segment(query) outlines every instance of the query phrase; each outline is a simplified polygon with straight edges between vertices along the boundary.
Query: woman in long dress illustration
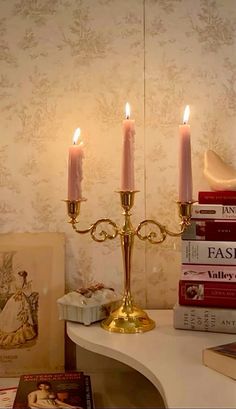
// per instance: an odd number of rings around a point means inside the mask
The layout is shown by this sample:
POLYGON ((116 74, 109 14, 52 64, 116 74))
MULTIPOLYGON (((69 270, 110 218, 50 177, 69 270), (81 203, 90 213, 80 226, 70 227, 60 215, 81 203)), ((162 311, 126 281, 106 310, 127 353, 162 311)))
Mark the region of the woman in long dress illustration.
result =
POLYGON ((12 348, 20 346, 26 342, 36 337, 36 333, 34 324, 32 316, 32 311, 31 306, 29 302, 29 297, 31 293, 31 283, 27 281, 27 277, 28 273, 25 271, 20 271, 17 276, 19 283, 16 287, 15 293, 9 298, 0 314, 0 348, 12 348))

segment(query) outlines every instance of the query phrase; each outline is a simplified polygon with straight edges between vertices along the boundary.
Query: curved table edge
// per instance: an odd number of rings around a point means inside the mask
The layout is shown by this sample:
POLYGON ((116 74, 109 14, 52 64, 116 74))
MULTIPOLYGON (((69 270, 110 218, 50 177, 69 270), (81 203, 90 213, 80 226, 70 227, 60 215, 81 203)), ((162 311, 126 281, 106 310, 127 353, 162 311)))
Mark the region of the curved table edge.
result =
POLYGON ((148 379, 159 392, 165 404, 165 408, 169 408, 167 399, 164 388, 160 381, 149 369, 139 362, 133 358, 121 352, 106 346, 100 345, 94 342, 89 341, 82 338, 77 334, 75 335, 72 328, 70 328, 70 322, 67 322, 66 325, 67 333, 70 339, 77 345, 85 349, 116 360, 136 370, 148 379))

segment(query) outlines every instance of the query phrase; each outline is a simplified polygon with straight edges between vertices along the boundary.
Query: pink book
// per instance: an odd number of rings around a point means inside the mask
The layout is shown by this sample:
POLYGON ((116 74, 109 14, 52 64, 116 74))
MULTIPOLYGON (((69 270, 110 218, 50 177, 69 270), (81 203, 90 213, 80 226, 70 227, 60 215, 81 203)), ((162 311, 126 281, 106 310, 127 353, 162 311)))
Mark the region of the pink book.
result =
POLYGON ((214 265, 192 264, 182 264, 181 271, 181 280, 196 280, 216 282, 236 282, 236 266, 214 265))

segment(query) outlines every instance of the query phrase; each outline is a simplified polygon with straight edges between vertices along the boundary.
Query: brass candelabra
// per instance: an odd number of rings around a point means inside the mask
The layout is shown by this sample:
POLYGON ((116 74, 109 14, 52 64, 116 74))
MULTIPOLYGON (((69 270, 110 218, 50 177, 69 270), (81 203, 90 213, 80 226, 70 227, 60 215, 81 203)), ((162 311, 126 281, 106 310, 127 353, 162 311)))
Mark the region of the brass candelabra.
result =
POLYGON ((98 220, 88 228, 83 230, 77 228, 77 219, 80 213, 80 203, 86 199, 71 201, 66 199, 68 215, 72 226, 76 233, 83 234, 90 233, 93 240, 97 242, 102 242, 114 239, 119 235, 121 239, 121 244, 124 268, 124 291, 121 306, 110 314, 106 319, 102 321, 101 326, 108 331, 122 333, 136 333, 148 331, 155 327, 155 322, 149 318, 147 313, 135 305, 131 292, 131 268, 132 254, 135 235, 141 240, 147 241, 153 244, 158 244, 163 242, 168 235, 176 237, 181 235, 190 223, 191 219, 191 214, 192 202, 178 203, 179 211, 179 215, 181 219, 179 232, 173 232, 155 220, 148 219, 141 221, 136 229, 132 225, 130 212, 134 204, 134 199, 136 191, 119 191, 124 218, 124 224, 121 228, 109 218, 103 218, 98 220), (145 232, 147 226, 155 227, 159 230, 159 234, 151 230, 147 235, 145 232), (101 228, 104 223, 111 227, 112 233, 101 228), (97 230, 100 227, 100 231, 97 230))

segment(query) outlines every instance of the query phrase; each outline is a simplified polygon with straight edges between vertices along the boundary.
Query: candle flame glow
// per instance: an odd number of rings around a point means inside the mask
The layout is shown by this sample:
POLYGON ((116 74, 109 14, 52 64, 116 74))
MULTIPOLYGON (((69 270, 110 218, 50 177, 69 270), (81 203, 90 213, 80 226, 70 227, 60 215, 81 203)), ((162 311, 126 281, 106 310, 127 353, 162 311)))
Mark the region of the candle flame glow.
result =
POLYGON ((73 140, 73 144, 77 144, 78 142, 78 140, 80 136, 81 132, 80 128, 77 128, 74 133, 73 140))
POLYGON ((186 124, 188 123, 190 112, 190 108, 188 104, 185 108, 184 114, 183 117, 183 123, 186 124))
POLYGON ((125 111, 126 119, 129 119, 130 117, 131 110, 130 109, 130 104, 127 102, 125 106, 125 111))

